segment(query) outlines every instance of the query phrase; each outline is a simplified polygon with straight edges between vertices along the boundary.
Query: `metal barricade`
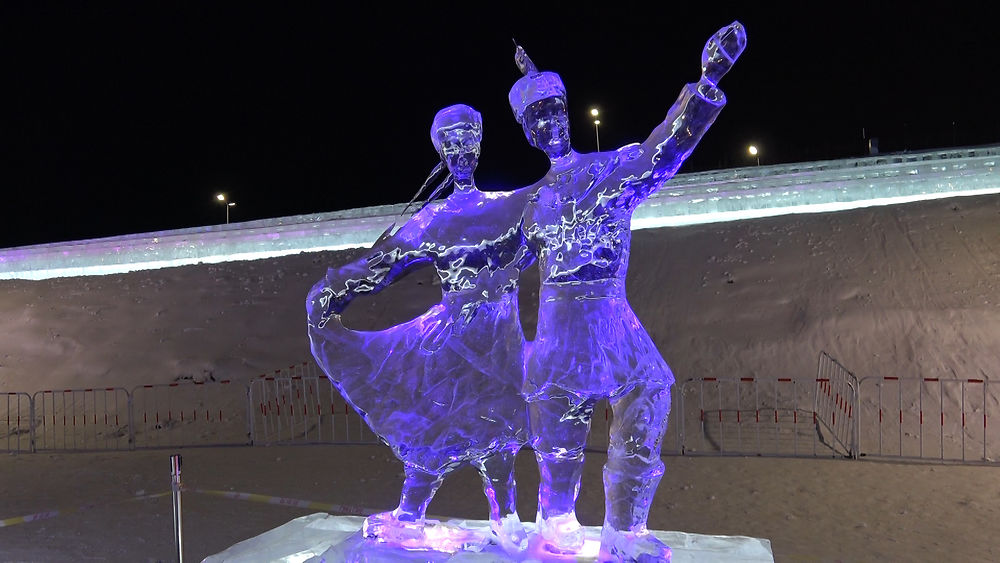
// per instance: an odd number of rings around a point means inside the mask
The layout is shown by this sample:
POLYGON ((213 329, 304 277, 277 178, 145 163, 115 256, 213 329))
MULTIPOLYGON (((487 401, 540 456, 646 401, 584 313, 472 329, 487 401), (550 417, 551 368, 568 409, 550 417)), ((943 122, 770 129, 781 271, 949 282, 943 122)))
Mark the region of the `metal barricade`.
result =
POLYGON ((291 364, 286 368, 276 369, 270 374, 262 374, 256 379, 264 379, 269 377, 274 378, 292 378, 296 377, 303 378, 326 378, 325 374, 323 374, 315 362, 305 361, 298 364, 291 364))
POLYGON ((815 399, 813 410, 816 414, 818 424, 817 429, 824 441, 828 441, 836 448, 841 448, 852 458, 858 456, 858 427, 855 413, 858 407, 858 378, 826 352, 821 352, 817 364, 815 399))
POLYGON ((8 392, 3 395, 3 402, 0 402, 0 423, 5 423, 6 427, 0 433, 0 444, 4 445, 6 452, 11 453, 29 452, 33 451, 32 439, 33 403, 30 394, 19 392, 8 392))
POLYGON ((250 443, 247 386, 230 380, 204 382, 190 381, 166 384, 137 386, 132 390, 133 412, 134 447, 139 448, 222 445, 246 445, 250 443))
POLYGON ((379 439, 357 413, 350 406, 325 376, 295 376, 291 377, 262 377, 251 382, 249 394, 252 443, 256 445, 326 443, 378 443, 379 439))
POLYGON ((32 396, 33 410, 33 451, 70 450, 125 450, 131 448, 130 423, 130 398, 128 392, 121 388, 110 387, 101 389, 76 389, 39 391, 32 396))
POLYGON ((1000 454, 1000 443, 995 439, 991 441, 988 432, 989 409, 998 403, 998 398, 991 393, 988 379, 901 378, 897 377, 866 377, 860 381, 862 394, 860 439, 862 456, 959 461, 995 462, 1000 454))
MULTIPOLYGON (((991 390, 988 379, 868 377, 861 380, 825 352, 821 352, 814 379, 712 378, 690 379, 673 387, 670 423, 663 440, 661 452, 693 455, 863 456, 996 464, 1000 457, 1000 440, 988 432, 988 421, 1000 401, 1000 389, 991 390)), ((188 382, 138 386, 130 392, 120 388, 48 390, 35 393, 7 392, 0 402, 0 442, 8 452, 121 450, 140 448, 227 445, 379 443, 379 439, 313 363, 303 362, 248 382, 188 382)), ((606 399, 596 403, 587 447, 606 451, 614 413, 606 399)))
POLYGON ((681 404, 673 424, 680 427, 680 453, 686 455, 828 456, 843 456, 849 454, 846 450, 821 439, 817 414, 812 408, 816 401, 817 388, 812 380, 797 380, 789 378, 764 379, 751 377, 735 378, 707 378, 690 379, 678 386, 681 404))

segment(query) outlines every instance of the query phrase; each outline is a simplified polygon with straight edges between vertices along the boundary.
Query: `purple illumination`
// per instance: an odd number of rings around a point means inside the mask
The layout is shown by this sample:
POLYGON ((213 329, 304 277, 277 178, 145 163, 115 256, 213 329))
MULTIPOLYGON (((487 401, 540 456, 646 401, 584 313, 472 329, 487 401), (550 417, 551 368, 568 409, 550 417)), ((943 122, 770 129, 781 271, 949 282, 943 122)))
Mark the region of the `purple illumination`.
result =
POLYGON ((746 47, 745 29, 736 21, 711 37, 703 50, 701 80, 685 86, 665 118, 644 143, 583 155, 571 148, 565 86, 555 72, 540 72, 519 46, 514 60, 525 75, 512 87, 508 100, 529 142, 550 157, 551 170, 531 187, 511 192, 478 192, 473 177, 480 152, 481 116, 469 106, 450 106, 437 114, 430 134, 449 174, 423 207, 394 234, 388 229, 361 261, 331 270, 308 294, 307 309, 312 352, 330 379, 405 464, 405 478, 399 506, 392 512, 369 516, 364 527, 365 536, 408 549, 434 549, 453 541, 424 519, 428 505, 448 472, 466 462, 480 469, 494 533, 505 550, 523 552, 528 542, 515 508, 514 457, 528 439, 528 417, 540 475, 537 518, 538 535, 549 552, 578 555, 585 546, 584 533, 574 513, 594 404, 607 397, 615 410, 604 477, 606 512, 601 538, 602 561, 667 561, 672 552, 645 529, 649 508, 664 469, 659 450, 669 415, 673 374, 627 302, 625 287, 633 214, 637 207, 674 175, 726 104, 717 84, 746 47), (433 264, 441 280, 442 301, 418 318, 383 331, 361 333, 342 326, 340 314, 356 296, 378 292, 419 264, 433 264), (527 352, 518 318, 517 285, 520 271, 537 256, 541 282, 536 340, 527 352), (456 190, 442 201, 433 201, 438 191, 452 181, 456 190))
POLYGON ((524 339, 518 316, 517 283, 519 272, 531 261, 518 225, 526 201, 527 191, 480 193, 472 179, 480 151, 481 117, 469 106, 457 105, 439 111, 431 130, 432 140, 448 170, 455 191, 447 198, 427 204, 393 235, 385 234, 361 261, 331 270, 313 287, 307 299, 310 341, 315 358, 340 391, 405 465, 405 478, 399 506, 392 512, 370 516, 365 523, 365 536, 410 549, 442 547, 425 517, 427 506, 448 472, 467 462, 478 468, 489 504, 492 529, 505 550, 522 551, 527 536, 516 512, 513 464, 517 451, 528 441, 526 404, 522 397, 524 339), (371 333, 345 329, 339 315, 356 296, 376 293, 423 262, 433 264, 441 280, 442 302, 417 318, 386 330, 371 333))
POLYGON ((579 552, 585 539, 574 514, 592 412, 596 401, 609 397, 614 411, 607 462, 604 468, 606 511, 602 534, 602 551, 613 560, 669 560, 670 550, 645 529, 649 507, 664 469, 659 452, 670 409, 670 388, 675 378, 626 300, 625 282, 630 244, 630 221, 635 208, 673 176, 721 111, 726 99, 716 85, 746 47, 744 28, 736 21, 710 38, 703 51, 701 80, 685 86, 664 119, 645 142, 605 152, 580 155, 571 148, 564 86, 553 72, 537 72, 519 47, 514 59, 525 74, 512 88, 509 97, 514 114, 530 143, 550 157, 551 170, 528 190, 533 193, 524 212, 522 228, 532 251, 538 258, 541 282, 537 335, 526 363, 524 392, 529 404, 534 447, 540 474, 538 529, 551 550, 558 552, 579 552))

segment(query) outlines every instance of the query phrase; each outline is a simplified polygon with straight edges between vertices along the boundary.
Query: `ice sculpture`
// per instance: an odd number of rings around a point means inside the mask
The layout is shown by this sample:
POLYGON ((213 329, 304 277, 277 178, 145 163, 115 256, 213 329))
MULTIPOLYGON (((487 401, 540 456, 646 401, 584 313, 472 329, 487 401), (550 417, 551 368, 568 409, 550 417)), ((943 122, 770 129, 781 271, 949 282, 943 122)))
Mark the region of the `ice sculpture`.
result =
POLYGON ((630 217, 637 206, 675 174, 724 106, 726 98, 716 85, 745 48, 746 35, 741 23, 735 22, 710 37, 703 51, 700 82, 686 85, 664 119, 645 142, 606 152, 581 154, 571 149, 565 89, 557 73, 539 72, 519 46, 514 59, 525 75, 515 83, 509 94, 510 104, 530 143, 547 154, 552 166, 544 177, 528 189, 533 192, 524 214, 523 230, 538 261, 541 280, 537 335, 526 363, 525 395, 529 402, 532 438, 541 477, 538 514, 538 531, 551 551, 573 553, 583 546, 583 533, 574 513, 592 412, 596 401, 609 397, 614 413, 604 477, 606 507, 601 550, 608 559, 629 561, 670 559, 670 549, 646 530, 649 507, 664 469, 659 452, 670 409, 670 388, 675 378, 627 302, 625 288, 630 242, 630 217))
POLYGON ((517 283, 520 271, 530 260, 518 225, 528 192, 480 192, 472 178, 479 159, 482 130, 480 114, 469 106, 457 105, 442 109, 433 120, 431 138, 450 174, 442 184, 454 183, 454 192, 446 198, 427 204, 390 237, 388 231, 360 261, 333 270, 314 286, 307 297, 308 330, 314 357, 337 388, 405 465, 405 477, 399 505, 394 511, 370 516, 365 523, 365 536, 413 549, 436 548, 449 541, 442 526, 433 530, 425 519, 426 508, 448 472, 467 462, 478 468, 489 503, 492 528, 505 550, 520 550, 526 546, 526 535, 515 508, 514 457, 528 439, 526 405, 521 395, 524 339, 518 315, 517 283), (343 326, 340 314, 356 296, 376 293, 418 266, 432 264, 441 280, 442 301, 415 319, 383 331, 354 331, 343 326))

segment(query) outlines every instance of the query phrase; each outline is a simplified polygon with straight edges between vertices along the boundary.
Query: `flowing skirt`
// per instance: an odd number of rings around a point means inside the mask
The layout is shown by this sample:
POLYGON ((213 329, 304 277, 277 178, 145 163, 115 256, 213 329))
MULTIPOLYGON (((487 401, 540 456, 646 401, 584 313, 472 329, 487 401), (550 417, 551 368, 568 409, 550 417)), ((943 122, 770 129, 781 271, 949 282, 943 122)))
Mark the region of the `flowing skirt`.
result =
POLYGON ((318 329, 318 306, 309 300, 309 333, 313 355, 332 383, 401 460, 437 475, 461 463, 480 460, 512 443, 526 443, 528 422, 525 402, 522 397, 524 340, 518 316, 516 293, 478 306, 472 314, 440 304, 413 320, 382 331, 356 331, 345 328, 337 316, 318 329))

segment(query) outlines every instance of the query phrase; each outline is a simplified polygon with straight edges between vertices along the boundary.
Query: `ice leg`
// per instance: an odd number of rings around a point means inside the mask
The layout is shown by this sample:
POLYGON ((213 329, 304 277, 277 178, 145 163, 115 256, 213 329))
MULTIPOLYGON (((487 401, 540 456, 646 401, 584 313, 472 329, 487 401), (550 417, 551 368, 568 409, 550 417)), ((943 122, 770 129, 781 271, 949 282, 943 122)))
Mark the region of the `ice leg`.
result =
POLYGON ((589 399, 581 403, 574 403, 563 397, 529 403, 534 448, 540 475, 538 510, 536 519, 539 532, 550 549, 557 552, 572 553, 582 548, 584 541, 583 531, 575 515, 575 505, 579 491, 584 462, 584 451, 595 401, 589 399))
POLYGON ((496 454, 479 463, 479 469, 483 484, 483 490, 489 501, 491 528, 500 546, 507 552, 521 552, 527 547, 527 535, 516 509, 516 482, 514 476, 514 463, 521 444, 512 444, 496 454))
POLYGON ((639 384, 631 391, 612 404, 614 418, 612 422, 608 460, 604 468, 604 476, 606 511, 602 534, 602 551, 614 561, 670 561, 670 549, 648 532, 646 527, 650 506, 665 468, 660 458, 660 447, 670 411, 670 389, 666 387, 639 384))
POLYGON ((366 518, 363 527, 363 536, 385 542, 401 544, 411 541, 419 540, 423 535, 424 521, 427 507, 443 481, 444 475, 429 473, 411 465, 406 465, 404 482, 399 505, 395 510, 372 515, 366 518))

